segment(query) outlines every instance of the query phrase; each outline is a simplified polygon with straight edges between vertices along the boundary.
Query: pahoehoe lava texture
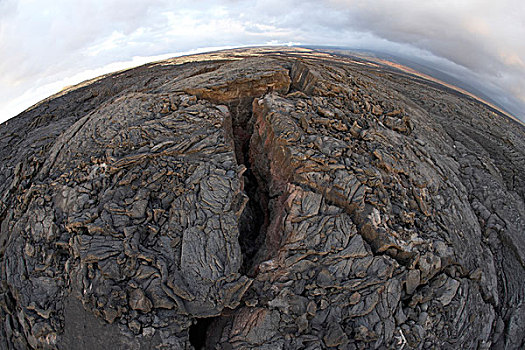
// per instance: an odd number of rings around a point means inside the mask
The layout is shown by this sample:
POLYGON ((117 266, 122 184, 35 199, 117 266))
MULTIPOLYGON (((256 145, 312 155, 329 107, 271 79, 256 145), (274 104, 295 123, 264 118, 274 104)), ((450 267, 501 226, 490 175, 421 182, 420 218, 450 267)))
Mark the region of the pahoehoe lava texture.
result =
POLYGON ((525 347, 525 127, 481 103, 438 84, 364 60, 304 49, 259 48, 227 51, 168 60, 101 77, 54 96, 0 126, 0 349, 94 349, 326 349, 517 349, 525 347))

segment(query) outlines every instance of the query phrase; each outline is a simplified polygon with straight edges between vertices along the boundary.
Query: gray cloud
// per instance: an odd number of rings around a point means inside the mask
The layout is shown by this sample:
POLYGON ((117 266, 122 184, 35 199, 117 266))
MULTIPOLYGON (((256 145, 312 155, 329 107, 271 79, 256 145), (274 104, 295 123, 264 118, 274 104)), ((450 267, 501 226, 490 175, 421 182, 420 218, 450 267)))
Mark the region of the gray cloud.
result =
POLYGON ((347 18, 350 28, 359 31, 367 31, 381 38, 426 50, 470 70, 472 83, 477 78, 482 82, 506 88, 515 98, 524 99, 525 81, 525 43, 522 38, 525 37, 525 7, 522 1, 452 1, 430 2, 401 1, 397 2, 376 1, 374 6, 367 6, 368 2, 358 1, 332 1, 333 5, 339 7, 347 18))
POLYGON ((410 56, 460 78, 484 92, 516 114, 525 119, 525 45, 522 39, 525 35, 525 8, 521 0, 491 1, 479 0, 427 2, 412 0, 341 1, 256 0, 249 2, 230 0, 206 0, 193 2, 158 0, 96 0, 92 1, 46 0, 31 3, 13 0, 0 0, 0 121, 4 120, 58 89, 60 83, 69 84, 114 67, 113 62, 131 61, 136 56, 151 56, 186 51, 198 48, 294 42, 303 44, 334 45, 379 50, 402 56, 410 56))

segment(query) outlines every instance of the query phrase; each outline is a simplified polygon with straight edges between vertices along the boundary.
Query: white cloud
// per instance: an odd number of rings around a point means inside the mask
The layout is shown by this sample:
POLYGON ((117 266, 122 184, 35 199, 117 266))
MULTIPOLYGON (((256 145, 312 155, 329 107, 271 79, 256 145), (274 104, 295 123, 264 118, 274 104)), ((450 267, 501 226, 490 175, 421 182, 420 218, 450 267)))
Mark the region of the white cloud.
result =
POLYGON ((512 106, 513 111, 525 110, 525 74, 524 70, 525 52, 525 6, 522 0, 499 0, 428 1, 405 0, 394 1, 334 0, 329 1, 297 0, 254 0, 250 2, 231 0, 173 1, 161 0, 0 0, 0 121, 7 119, 42 98, 83 77, 90 78, 121 62, 133 62, 133 57, 148 57, 208 47, 251 45, 274 43, 292 43, 348 46, 358 48, 367 48, 418 57, 483 89, 502 103, 512 106))

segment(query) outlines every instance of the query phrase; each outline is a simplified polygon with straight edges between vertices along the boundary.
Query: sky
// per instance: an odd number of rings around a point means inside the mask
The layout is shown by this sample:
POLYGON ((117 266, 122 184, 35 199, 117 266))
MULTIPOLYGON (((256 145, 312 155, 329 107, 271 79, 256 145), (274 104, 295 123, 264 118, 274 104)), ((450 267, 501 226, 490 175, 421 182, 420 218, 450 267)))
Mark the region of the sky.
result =
POLYGON ((373 50, 415 59, 462 80, 480 90, 521 120, 525 119, 525 0, 389 0, 329 0, 265 0, 210 0, 188 1, 147 0, 0 0, 0 123, 63 88, 106 73, 169 57, 226 48, 259 45, 324 45, 373 50))

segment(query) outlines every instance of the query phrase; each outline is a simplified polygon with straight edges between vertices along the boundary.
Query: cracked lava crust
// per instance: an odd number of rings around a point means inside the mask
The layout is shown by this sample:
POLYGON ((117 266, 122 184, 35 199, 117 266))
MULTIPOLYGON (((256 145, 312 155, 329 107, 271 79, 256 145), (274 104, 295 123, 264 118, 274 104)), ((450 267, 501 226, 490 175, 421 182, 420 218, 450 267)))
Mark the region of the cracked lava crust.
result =
POLYGON ((482 103, 446 87, 363 59, 304 49, 259 48, 232 50, 167 60, 97 78, 52 97, 0 126, 0 276, 0 349, 369 349, 517 349, 525 347, 525 127, 482 103))

